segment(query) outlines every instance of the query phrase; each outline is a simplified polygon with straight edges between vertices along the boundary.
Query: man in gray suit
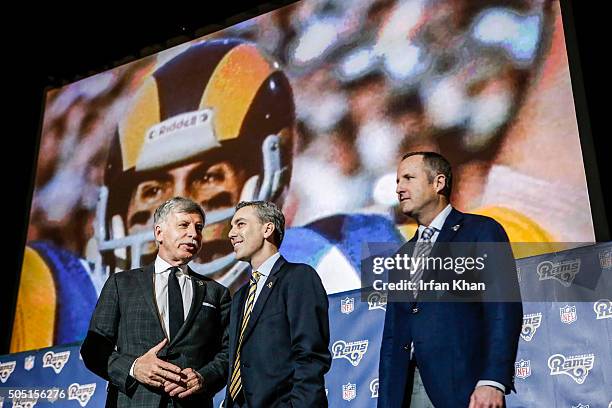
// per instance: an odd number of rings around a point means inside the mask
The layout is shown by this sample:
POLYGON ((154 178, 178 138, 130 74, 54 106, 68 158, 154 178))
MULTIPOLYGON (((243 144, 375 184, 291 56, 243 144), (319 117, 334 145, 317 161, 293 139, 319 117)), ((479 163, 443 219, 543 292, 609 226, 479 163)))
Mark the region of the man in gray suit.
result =
POLYGON ((227 288, 207 278, 196 275, 187 265, 198 253, 201 247, 205 215, 201 207, 189 199, 174 197, 161 205, 154 213, 154 231, 159 250, 155 263, 144 267, 111 275, 104 286, 92 317, 90 327, 81 349, 83 360, 87 368, 109 381, 106 407, 155 407, 166 406, 189 407, 212 407, 212 398, 225 384, 228 371, 228 323, 231 298, 227 288))

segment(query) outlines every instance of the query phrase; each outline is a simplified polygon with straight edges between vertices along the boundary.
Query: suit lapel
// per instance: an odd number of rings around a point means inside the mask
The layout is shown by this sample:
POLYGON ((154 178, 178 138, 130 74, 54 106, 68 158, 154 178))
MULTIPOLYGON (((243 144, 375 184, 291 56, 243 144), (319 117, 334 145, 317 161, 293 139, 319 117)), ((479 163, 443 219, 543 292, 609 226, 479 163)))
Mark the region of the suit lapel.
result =
POLYGON ((415 233, 411 239, 402 244, 400 248, 398 249, 397 253, 401 254, 405 254, 409 256, 412 256, 415 248, 415 243, 417 242, 418 236, 418 228, 415 233))
POLYGON ((170 341, 170 345, 174 344, 176 340, 181 338, 186 331, 190 328, 195 318, 201 309, 203 300, 204 300, 206 291, 206 283, 201 279, 197 277, 191 268, 188 268, 188 270, 192 287, 192 291, 193 295, 190 310, 188 315, 176 336, 170 341))
POLYGON ((234 355, 235 357, 239 336, 239 329, 242 323, 242 319, 244 312, 244 305, 248 288, 248 284, 241 287, 235 295, 232 305, 230 320, 230 361, 233 366, 234 355))
POLYGON ((456 234, 462 226, 463 217, 463 213, 452 208, 451 211, 446 219, 440 232, 435 242, 451 242, 456 234))
MULTIPOLYGON (((161 322, 158 310, 155 299, 154 278, 154 264, 149 264, 143 268, 142 272, 138 274, 138 280, 144 294, 144 298, 146 303, 154 317, 158 321, 160 330, 162 335, 165 336, 165 331, 163 327, 163 323, 161 322)), ((130 273, 128 272, 120 272, 123 273, 130 273)))
MULTIPOLYGON (((452 208, 443 225, 435 242, 438 243, 442 243, 451 242, 458 231, 461 227, 463 219, 463 213, 460 212, 452 208)), ((423 276, 423 281, 428 281, 432 279, 436 280, 440 279, 437 275, 440 271, 432 270, 426 270, 423 276)), ((441 247, 434 244, 433 248, 429 256, 445 256, 446 254, 441 253, 442 249, 441 247)), ((444 249, 449 249, 446 245, 444 249)), ((418 237, 418 230, 416 237, 418 237)))
POLYGON ((252 330, 261 314, 270 294, 276 286, 275 283, 278 278, 277 274, 281 271, 283 266, 287 264, 286 260, 281 256, 275 263, 266 281, 265 285, 259 295, 255 303, 251 316, 245 329, 244 338, 246 338, 252 330))

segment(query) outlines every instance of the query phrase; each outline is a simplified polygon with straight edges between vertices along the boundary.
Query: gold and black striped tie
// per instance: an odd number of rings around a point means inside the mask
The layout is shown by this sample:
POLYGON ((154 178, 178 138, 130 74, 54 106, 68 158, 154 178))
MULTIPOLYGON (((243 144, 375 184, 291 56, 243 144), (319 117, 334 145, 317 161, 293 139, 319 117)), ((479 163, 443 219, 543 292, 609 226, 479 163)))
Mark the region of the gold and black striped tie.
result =
POLYGON ((257 288, 257 283, 262 275, 258 271, 254 271, 250 279, 250 284, 244 311, 244 314, 242 322, 236 355, 230 385, 230 397, 235 401, 241 390, 242 386, 240 367, 240 355, 243 337, 244 333, 252 312, 255 301, 255 296, 257 288))

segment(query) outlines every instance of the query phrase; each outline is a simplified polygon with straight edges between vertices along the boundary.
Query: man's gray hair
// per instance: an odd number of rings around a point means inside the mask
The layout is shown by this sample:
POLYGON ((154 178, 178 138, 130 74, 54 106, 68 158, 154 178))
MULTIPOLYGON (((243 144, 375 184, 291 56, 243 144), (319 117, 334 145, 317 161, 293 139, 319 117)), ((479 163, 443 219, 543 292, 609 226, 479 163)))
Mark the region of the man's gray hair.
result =
POLYGON ((182 197, 177 196, 170 199, 161 204, 155 211, 154 216, 154 227, 165 222, 169 214, 173 213, 200 214, 202 218, 203 222, 205 222, 205 213, 201 206, 192 200, 182 197))
POLYGON ((285 229, 285 218, 281 210, 274 203, 266 201, 241 201, 236 206, 236 211, 244 207, 250 206, 255 207, 256 212, 261 222, 264 223, 271 222, 275 228, 273 238, 274 236, 274 242, 277 247, 280 247, 284 237, 285 229))

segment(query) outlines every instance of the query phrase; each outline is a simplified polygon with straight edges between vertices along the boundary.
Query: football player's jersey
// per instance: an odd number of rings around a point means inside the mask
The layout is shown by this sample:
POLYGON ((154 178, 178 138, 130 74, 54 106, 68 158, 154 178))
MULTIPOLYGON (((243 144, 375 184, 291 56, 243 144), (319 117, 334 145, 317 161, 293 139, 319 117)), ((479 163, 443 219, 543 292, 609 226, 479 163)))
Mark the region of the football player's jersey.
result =
POLYGON ((363 245, 370 242, 396 244, 400 244, 405 241, 394 223, 384 216, 369 214, 338 214, 321 219, 301 227, 288 228, 279 252, 289 261, 306 263, 316 269, 328 294, 346 291, 361 287, 361 273, 360 268, 363 245))
POLYGON ((57 247, 49 242, 28 242, 24 254, 10 348, 10 353, 79 341, 85 337, 91 315, 95 307, 98 294, 91 279, 91 265, 71 252, 57 247))

